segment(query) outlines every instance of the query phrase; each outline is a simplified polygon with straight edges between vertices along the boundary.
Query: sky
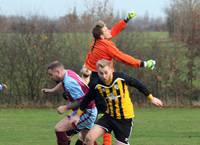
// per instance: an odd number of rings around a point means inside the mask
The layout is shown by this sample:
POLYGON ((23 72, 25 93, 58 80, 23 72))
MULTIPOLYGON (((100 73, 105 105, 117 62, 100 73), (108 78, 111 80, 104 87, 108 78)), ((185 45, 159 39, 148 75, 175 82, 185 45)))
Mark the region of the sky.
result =
MULTIPOLYGON (((69 12, 72 11, 75 6, 76 8, 78 13, 79 13, 83 12, 86 8, 87 2, 93 0, 0 0, 0 15, 8 15, 6 16, 15 15, 20 15, 24 16, 35 15, 46 16, 50 18, 58 18, 65 15, 69 12)), ((113 6, 115 12, 125 13, 130 11, 135 10, 139 16, 143 16, 148 12, 149 16, 156 17, 164 17, 165 15, 164 10, 169 4, 171 0, 110 0, 113 6)))

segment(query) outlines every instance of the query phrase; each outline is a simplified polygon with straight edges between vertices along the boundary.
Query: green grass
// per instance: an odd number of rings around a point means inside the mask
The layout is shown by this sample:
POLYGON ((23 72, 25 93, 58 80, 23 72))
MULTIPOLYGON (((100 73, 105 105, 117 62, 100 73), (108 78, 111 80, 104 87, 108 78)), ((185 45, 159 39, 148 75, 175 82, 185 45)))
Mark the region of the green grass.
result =
POLYGON ((131 142, 134 145, 199 145, 200 143, 200 124, 199 126, 200 118, 200 109, 136 109, 136 115, 135 128, 131 142))
MULTIPOLYGON (((130 144, 133 145, 200 145, 200 114, 200 109, 147 109, 149 108, 144 109, 136 108, 136 117, 132 137, 131 135, 130 144)), ((55 145, 54 126, 60 119, 64 117, 57 114, 55 110, 51 109, 0 109, 0 145, 55 145)))

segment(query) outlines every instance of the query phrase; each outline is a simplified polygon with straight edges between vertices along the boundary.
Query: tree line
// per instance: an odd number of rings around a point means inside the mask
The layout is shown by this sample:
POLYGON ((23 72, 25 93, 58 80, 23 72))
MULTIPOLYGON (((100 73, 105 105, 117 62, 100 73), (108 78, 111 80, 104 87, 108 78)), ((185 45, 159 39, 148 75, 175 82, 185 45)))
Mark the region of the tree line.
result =
MULTIPOLYGON (((51 96, 46 96, 39 90, 44 87, 51 87, 56 84, 50 80, 47 75, 46 68, 47 64, 54 60, 60 60, 66 67, 74 70, 78 73, 82 66, 87 53, 90 49, 89 46, 92 41, 92 37, 90 33, 91 29, 97 20, 103 19, 110 27, 124 15, 114 14, 112 7, 108 1, 98 1, 98 5, 93 4, 87 7, 87 11, 81 14, 77 14, 75 7, 72 12, 61 18, 53 20, 45 17, 37 16, 31 16, 26 18, 21 16, 11 17, 0 16, 0 21, 0 74, 0 80, 7 83, 9 87, 8 90, 0 94, 0 106, 51 106, 63 102, 61 94, 55 94, 51 96)), ((199 41, 196 41, 200 38, 199 15, 199 0, 173 0, 166 10, 167 19, 163 20, 159 18, 149 18, 148 14, 135 20, 128 25, 127 29, 114 40, 119 49, 137 58, 144 60, 154 58, 157 62, 157 67, 155 71, 150 71, 143 69, 133 69, 122 64, 116 63, 114 68, 118 71, 124 71, 139 79, 148 86, 148 87, 156 97, 163 99, 166 104, 170 106, 191 105, 196 105, 199 100, 200 92, 199 57, 199 41)), ((133 99, 136 104, 141 105, 147 100, 132 88, 131 93, 133 99)))

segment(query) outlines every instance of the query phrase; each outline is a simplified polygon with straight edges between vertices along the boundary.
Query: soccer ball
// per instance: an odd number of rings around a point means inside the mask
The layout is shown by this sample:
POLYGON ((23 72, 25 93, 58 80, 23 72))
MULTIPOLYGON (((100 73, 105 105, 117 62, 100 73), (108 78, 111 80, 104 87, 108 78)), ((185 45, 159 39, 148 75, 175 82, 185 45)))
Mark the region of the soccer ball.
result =
POLYGON ((3 91, 3 86, 4 85, 0 84, 0 92, 3 91))

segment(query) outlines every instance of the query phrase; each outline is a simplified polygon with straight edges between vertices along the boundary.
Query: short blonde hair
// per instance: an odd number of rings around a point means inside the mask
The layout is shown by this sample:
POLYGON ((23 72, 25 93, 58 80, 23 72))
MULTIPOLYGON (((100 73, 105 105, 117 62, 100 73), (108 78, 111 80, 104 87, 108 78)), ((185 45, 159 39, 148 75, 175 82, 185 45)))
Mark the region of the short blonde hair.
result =
POLYGON ((113 62, 105 59, 100 59, 102 60, 98 60, 96 64, 96 67, 98 68, 100 68, 98 67, 103 68, 107 66, 113 67, 113 62))

